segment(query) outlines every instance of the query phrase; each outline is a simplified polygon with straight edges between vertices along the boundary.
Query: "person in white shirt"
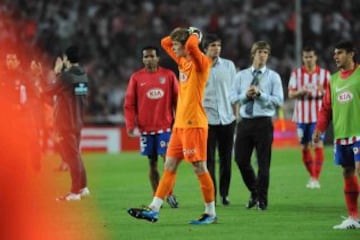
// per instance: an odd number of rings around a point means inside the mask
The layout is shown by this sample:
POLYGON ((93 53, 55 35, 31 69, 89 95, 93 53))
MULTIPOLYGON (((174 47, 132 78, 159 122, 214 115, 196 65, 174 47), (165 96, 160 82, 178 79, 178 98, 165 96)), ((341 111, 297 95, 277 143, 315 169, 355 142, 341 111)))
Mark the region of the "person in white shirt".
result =
POLYGON ((236 123, 235 119, 234 108, 230 101, 230 93, 236 72, 236 69, 233 61, 226 59, 220 57, 222 44, 221 39, 216 35, 210 34, 205 37, 203 44, 203 48, 206 55, 213 60, 210 74, 206 86, 203 103, 208 119, 207 160, 207 166, 213 180, 215 191, 215 199, 217 194, 215 166, 216 158, 215 154, 217 148, 219 156, 219 187, 222 205, 226 206, 230 204, 228 196, 231 177, 231 165, 235 123, 236 123))
POLYGON ((270 167, 273 137, 273 130, 272 117, 276 114, 276 109, 282 106, 284 99, 281 79, 278 73, 268 68, 266 64, 270 54, 270 45, 264 41, 259 41, 252 44, 251 53, 252 64, 250 67, 240 71, 236 75, 232 89, 231 98, 231 103, 240 103, 240 115, 242 119, 237 126, 235 145, 235 160, 238 166, 245 184, 251 194, 250 199, 246 207, 250 209, 256 206, 260 210, 266 210, 268 205, 268 193, 270 174, 270 167), (255 149, 257 158, 258 168, 257 176, 251 164, 251 156, 254 148, 255 149))

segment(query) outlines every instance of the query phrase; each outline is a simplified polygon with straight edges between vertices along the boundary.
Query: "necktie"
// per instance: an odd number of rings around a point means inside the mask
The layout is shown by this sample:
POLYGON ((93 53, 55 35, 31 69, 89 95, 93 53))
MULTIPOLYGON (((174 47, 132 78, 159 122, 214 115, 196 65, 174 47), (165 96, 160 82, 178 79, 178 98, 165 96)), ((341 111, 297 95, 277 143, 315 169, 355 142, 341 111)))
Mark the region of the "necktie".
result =
MULTIPOLYGON (((245 110, 246 114, 248 114, 250 116, 254 115, 253 114, 254 103, 254 99, 250 99, 246 104, 245 106, 245 110)), ((259 76, 261 73, 261 71, 259 70, 254 70, 253 75, 253 79, 250 85, 254 85, 257 86, 259 82, 259 76)))

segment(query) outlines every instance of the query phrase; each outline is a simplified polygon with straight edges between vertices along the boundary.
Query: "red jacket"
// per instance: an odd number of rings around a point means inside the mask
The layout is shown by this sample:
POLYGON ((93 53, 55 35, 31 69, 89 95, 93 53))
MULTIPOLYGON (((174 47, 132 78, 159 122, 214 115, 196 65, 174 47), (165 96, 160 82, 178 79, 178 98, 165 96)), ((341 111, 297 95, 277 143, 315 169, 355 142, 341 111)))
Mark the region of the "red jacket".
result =
POLYGON ((325 94, 322 100, 322 105, 319 112, 318 113, 317 118, 318 118, 316 126, 317 127, 315 128, 321 132, 325 132, 332 118, 331 96, 330 88, 330 84, 327 84, 325 94))

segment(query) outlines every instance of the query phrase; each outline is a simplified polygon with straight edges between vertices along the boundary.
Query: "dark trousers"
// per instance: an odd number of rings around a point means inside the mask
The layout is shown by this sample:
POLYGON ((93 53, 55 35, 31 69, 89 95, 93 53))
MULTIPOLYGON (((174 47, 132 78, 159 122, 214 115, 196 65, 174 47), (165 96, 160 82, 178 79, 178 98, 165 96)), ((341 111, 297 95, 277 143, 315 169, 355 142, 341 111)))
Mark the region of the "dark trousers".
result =
POLYGON ((79 193, 81 189, 87 186, 87 178, 85 168, 81 157, 80 148, 80 138, 81 140, 80 130, 78 131, 60 131, 61 138, 60 147, 59 151, 63 161, 67 163, 69 166, 72 184, 71 188, 71 192, 75 193, 79 193))
POLYGON ((235 144, 235 160, 238 166, 245 184, 248 189, 251 193, 251 197, 260 201, 267 205, 268 199, 268 193, 270 173, 270 166, 273 137, 273 130, 272 119, 269 117, 258 117, 260 118, 248 119, 243 119, 238 123, 235 144), (254 147, 258 166, 257 177, 251 163, 251 157, 254 147))
POLYGON ((215 190, 215 198, 217 193, 215 168, 216 156, 216 150, 218 147, 219 161, 219 181, 220 195, 223 197, 227 197, 229 193, 229 188, 231 177, 231 168, 232 152, 234 139, 234 135, 235 121, 230 124, 226 125, 209 125, 208 133, 207 148, 207 167, 212 178, 214 184, 215 190))

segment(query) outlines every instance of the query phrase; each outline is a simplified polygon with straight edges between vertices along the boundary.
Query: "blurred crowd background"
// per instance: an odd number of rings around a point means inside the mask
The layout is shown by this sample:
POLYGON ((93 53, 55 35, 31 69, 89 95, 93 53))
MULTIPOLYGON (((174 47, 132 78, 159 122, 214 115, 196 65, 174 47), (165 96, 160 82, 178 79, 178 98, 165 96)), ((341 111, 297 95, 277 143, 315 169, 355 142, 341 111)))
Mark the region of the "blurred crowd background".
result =
MULTIPOLYGON (((90 77, 90 102, 87 110, 86 122, 96 124, 123 124, 123 100, 128 81, 132 72, 142 67, 140 48, 150 44, 159 45, 161 38, 166 35, 175 27, 197 26, 205 33, 215 33, 221 36, 223 40, 222 56, 234 61, 238 69, 246 68, 250 62, 250 47, 254 41, 265 40, 272 45, 272 55, 268 65, 280 73, 286 96, 289 76, 293 68, 297 67, 295 61, 295 0, 180 0, 50 0, 4 0, 0 6, 0 41, 1 53, 5 54, 7 44, 23 46, 23 53, 29 59, 36 59, 51 67, 56 57, 68 46, 73 44, 80 45, 82 61, 90 77)), ((303 43, 311 43, 318 49, 319 64, 332 72, 336 70, 332 60, 333 45, 340 40, 351 40, 358 44, 360 36, 360 0, 301 0, 303 43)), ((176 67, 162 51, 162 64, 176 71, 176 67)), ((292 115, 290 109, 285 116, 292 115)))

